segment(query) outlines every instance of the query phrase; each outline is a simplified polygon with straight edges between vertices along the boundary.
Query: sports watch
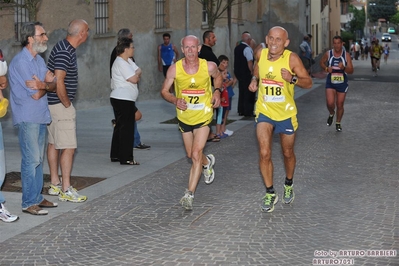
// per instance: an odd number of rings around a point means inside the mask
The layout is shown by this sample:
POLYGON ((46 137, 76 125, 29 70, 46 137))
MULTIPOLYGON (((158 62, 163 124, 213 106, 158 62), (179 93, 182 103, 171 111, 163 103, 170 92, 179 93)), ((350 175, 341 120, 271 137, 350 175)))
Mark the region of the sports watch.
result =
POLYGON ((291 84, 296 84, 298 81, 298 77, 296 75, 292 75, 292 77, 290 83, 291 84))

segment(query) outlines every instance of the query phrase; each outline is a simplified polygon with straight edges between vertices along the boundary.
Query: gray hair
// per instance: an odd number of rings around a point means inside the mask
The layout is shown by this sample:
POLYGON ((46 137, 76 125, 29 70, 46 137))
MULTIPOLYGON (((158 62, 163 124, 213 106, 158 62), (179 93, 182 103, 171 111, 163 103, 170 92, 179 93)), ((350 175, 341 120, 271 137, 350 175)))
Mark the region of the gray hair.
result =
POLYGON ((24 23, 21 28, 21 45, 24 47, 28 45, 29 43, 28 37, 34 37, 36 32, 36 26, 41 26, 43 25, 39 22, 26 22, 28 23, 24 23))
POLYGON ((81 19, 76 19, 72 21, 71 21, 68 26, 67 33, 70 36, 75 36, 79 34, 82 29, 83 25, 88 23, 85 20, 81 19))
POLYGON ((119 30, 117 35, 118 39, 118 40, 122 38, 127 38, 131 32, 130 29, 126 28, 123 28, 119 30))
POLYGON ((181 39, 181 47, 183 47, 183 43, 186 38, 193 38, 197 40, 198 45, 200 45, 200 41, 198 37, 194 35, 188 35, 184 37, 181 39))

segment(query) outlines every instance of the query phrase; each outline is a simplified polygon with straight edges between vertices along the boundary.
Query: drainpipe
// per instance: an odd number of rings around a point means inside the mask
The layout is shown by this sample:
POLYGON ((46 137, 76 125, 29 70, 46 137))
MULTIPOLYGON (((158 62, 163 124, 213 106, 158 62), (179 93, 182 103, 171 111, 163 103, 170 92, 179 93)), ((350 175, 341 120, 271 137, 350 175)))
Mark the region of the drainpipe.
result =
POLYGON ((186 36, 188 35, 189 29, 189 0, 186 0, 186 36))

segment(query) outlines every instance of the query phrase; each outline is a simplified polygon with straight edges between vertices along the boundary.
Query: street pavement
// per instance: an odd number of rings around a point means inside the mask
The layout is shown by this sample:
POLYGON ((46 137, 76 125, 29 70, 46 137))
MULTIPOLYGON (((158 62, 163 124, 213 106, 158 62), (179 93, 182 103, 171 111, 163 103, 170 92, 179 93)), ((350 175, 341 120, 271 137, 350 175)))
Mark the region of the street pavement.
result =
MULTIPOLYGON (((279 202, 272 213, 261 213, 260 206, 265 190, 259 171, 258 160, 258 149, 253 121, 241 120, 235 113, 238 95, 234 96, 233 109, 229 118, 237 121, 227 126, 235 133, 219 143, 208 143, 204 152, 214 154, 216 159, 214 184, 206 185, 201 178, 195 197, 193 212, 184 211, 178 203, 187 186, 190 163, 185 156, 180 134, 176 125, 159 123, 175 116, 174 107, 160 99, 137 102, 144 118, 138 124, 143 142, 152 146, 150 150, 133 150, 139 166, 123 166, 109 161, 109 151, 112 132, 112 110, 110 106, 77 111, 78 147, 73 172, 74 176, 102 177, 107 179, 79 191, 90 199, 84 203, 60 203, 57 208, 49 209, 49 215, 40 217, 21 213, 21 193, 5 192, 8 210, 20 216, 19 221, 10 224, 0 223, 0 265, 328 265, 336 265, 340 262, 346 265, 399 265, 399 210, 399 181, 398 112, 399 90, 393 78, 397 77, 399 58, 397 49, 391 49, 391 57, 387 65, 382 64, 378 77, 373 78, 369 61, 354 61, 355 73, 351 76, 350 87, 345 104, 345 113, 342 123, 343 132, 339 133, 326 125, 328 113, 325 106, 324 79, 313 78, 314 84, 311 90, 296 89, 299 127, 295 145, 297 164, 294 180, 295 200, 290 206, 279 202)), ((7 172, 20 171, 20 156, 16 132, 9 120, 2 123, 4 134, 7 172)), ((278 135, 273 138, 274 185, 281 199, 285 175, 278 135)), ((48 200, 57 201, 57 197, 44 195, 48 200)), ((314 73, 318 77, 323 78, 323 73, 314 73)), ((45 174, 49 170, 45 162, 45 174)))

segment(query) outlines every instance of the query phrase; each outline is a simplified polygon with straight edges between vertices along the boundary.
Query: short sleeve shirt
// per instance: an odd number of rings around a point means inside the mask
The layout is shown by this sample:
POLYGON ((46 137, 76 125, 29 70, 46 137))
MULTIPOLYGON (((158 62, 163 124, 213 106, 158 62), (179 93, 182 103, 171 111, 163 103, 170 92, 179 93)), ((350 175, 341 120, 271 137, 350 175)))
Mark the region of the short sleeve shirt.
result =
MULTIPOLYGON (((77 62, 76 49, 65 39, 57 43, 53 48, 50 54, 47 67, 53 74, 57 70, 61 70, 66 72, 65 80, 64 80, 68 97, 72 103, 76 95, 78 83, 78 69, 77 62)), ((48 104, 51 105, 61 103, 61 102, 56 93, 57 92, 48 92, 48 104)))

